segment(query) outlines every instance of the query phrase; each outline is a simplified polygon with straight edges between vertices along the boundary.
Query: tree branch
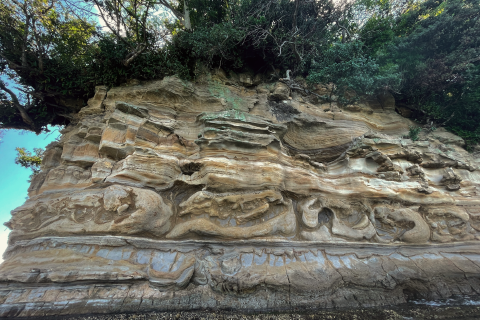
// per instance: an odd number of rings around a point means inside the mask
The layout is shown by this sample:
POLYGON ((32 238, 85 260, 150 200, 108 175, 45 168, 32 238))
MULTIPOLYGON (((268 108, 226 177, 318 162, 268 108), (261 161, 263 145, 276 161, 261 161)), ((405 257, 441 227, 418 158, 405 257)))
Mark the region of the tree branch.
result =
POLYGON ((282 48, 284 44, 289 43, 293 43, 290 41, 284 41, 279 47, 279 52, 278 57, 280 57, 282 52, 282 48))
POLYGON ((152 4, 159 4, 164 6, 168 8, 177 18, 178 19, 182 22, 183 25, 184 21, 184 15, 180 12, 178 11, 174 8, 165 0, 159 0, 159 1, 152 4))
POLYGON ((28 35, 30 24, 30 20, 31 18, 26 9, 25 7, 26 21, 25 26, 24 37, 22 45, 22 55, 21 57, 22 65, 25 69, 28 65, 26 55, 27 51, 27 47, 28 35))
POLYGON ((33 129, 29 126, 20 124, 11 124, 7 125, 3 124, 0 124, 0 129, 9 129, 22 130, 26 130, 30 131, 33 129))
POLYGON ((22 69, 22 66, 18 64, 15 63, 7 58, 0 52, 0 57, 4 59, 8 64, 10 69, 14 70, 17 69, 22 69))
POLYGON ((346 38, 345 35, 345 31, 350 39, 351 37, 351 35, 347 28, 338 23, 337 24, 340 28, 344 30, 342 37, 342 43, 344 43, 346 38))
POLYGON ((36 128, 34 123, 23 106, 20 104, 18 99, 14 92, 7 88, 3 82, 4 81, 0 81, 0 89, 1 89, 9 94, 11 98, 13 105, 17 108, 24 123, 28 125, 29 126, 29 130, 33 130, 34 132, 38 133, 41 131, 36 128))
POLYGON ((116 30, 107 22, 107 18, 105 17, 100 4, 98 0, 93 0, 93 1, 97 7, 101 17, 105 24, 110 30, 117 38, 118 39, 123 42, 128 46, 130 46, 130 44, 119 34, 118 30, 116 30))
POLYGON ((127 66, 147 48, 148 47, 144 44, 142 44, 139 49, 138 49, 134 52, 128 55, 131 57, 129 57, 127 56, 123 63, 126 67, 127 66))
POLYGON ((192 26, 191 28, 190 13, 190 12, 188 8, 187 7, 186 0, 184 0, 184 26, 187 30, 191 30, 192 26))

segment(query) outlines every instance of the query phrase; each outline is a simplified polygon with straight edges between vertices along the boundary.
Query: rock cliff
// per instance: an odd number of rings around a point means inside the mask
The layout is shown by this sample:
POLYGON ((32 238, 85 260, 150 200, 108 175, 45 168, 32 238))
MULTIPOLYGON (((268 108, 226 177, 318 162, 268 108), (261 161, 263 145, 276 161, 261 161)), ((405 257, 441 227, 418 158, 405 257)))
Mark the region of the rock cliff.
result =
POLYGON ((479 159, 462 149, 463 140, 443 130, 432 131, 416 142, 407 137, 412 122, 396 112, 393 97, 387 95, 365 98, 356 104, 344 106, 323 102, 316 95, 293 91, 283 83, 262 83, 255 77, 228 78, 221 73, 195 85, 173 77, 147 83, 137 83, 109 89, 100 87, 79 114, 77 121, 63 130, 61 140, 48 146, 40 171, 31 182, 27 203, 11 212, 9 245, 0 268, 0 316, 29 316, 159 310, 230 309, 247 311, 337 307, 359 307, 398 304, 413 298, 445 298, 455 294, 477 294, 480 290, 480 186, 479 159))

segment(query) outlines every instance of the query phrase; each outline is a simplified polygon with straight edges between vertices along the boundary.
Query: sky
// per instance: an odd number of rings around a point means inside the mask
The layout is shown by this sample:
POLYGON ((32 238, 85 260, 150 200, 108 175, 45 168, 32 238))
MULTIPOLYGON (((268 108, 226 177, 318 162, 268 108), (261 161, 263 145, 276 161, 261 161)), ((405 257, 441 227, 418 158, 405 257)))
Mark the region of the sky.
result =
POLYGON ((59 132, 58 128, 50 128, 51 132, 38 135, 32 132, 16 130, 3 130, 4 134, 0 139, 0 206, 0 262, 4 261, 1 257, 6 248, 8 235, 10 230, 2 224, 10 220, 10 211, 21 205, 26 201, 29 184, 28 180, 31 173, 30 169, 24 168, 19 165, 15 164, 16 151, 15 147, 24 147, 29 151, 33 152, 33 148, 43 148, 59 137, 59 132))

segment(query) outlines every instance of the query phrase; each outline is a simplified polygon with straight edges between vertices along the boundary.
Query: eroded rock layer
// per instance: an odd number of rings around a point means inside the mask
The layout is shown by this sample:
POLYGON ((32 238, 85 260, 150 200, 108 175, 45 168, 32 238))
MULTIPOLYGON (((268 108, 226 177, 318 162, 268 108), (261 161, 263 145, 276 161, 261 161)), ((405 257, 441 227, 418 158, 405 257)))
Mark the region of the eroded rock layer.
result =
POLYGON ((302 307, 349 307, 397 304, 412 298, 445 298, 455 294, 477 294, 480 290, 480 177, 477 158, 463 149, 461 139, 443 130, 430 132, 419 142, 405 137, 412 122, 396 113, 393 99, 383 96, 370 98, 361 103, 340 108, 334 103, 323 104, 317 99, 291 91, 282 82, 246 87, 222 84, 222 78, 193 85, 170 76, 160 81, 109 89, 98 87, 96 94, 79 114, 79 120, 65 129, 60 140, 47 148, 41 171, 32 181, 27 202, 13 211, 7 226, 12 230, 4 262, 0 267, 0 316, 24 316, 207 308, 253 310, 283 310, 302 307))

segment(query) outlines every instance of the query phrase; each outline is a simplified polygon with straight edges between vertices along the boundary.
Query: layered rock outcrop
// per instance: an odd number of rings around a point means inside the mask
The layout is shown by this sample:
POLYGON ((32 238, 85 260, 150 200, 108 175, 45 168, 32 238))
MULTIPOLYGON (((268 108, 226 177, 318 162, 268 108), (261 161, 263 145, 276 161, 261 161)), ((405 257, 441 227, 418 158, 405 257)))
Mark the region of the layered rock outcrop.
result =
POLYGON ((219 78, 194 85, 171 76, 160 81, 112 88, 101 87, 78 116, 78 122, 63 130, 61 140, 48 146, 40 173, 33 179, 26 204, 14 210, 7 226, 12 230, 0 273, 0 315, 20 316, 208 308, 250 310, 280 310, 305 307, 347 307, 397 304, 412 298, 442 298, 457 294, 477 294, 480 290, 480 175, 478 160, 460 147, 459 138, 442 131, 442 140, 430 133, 421 142, 405 138, 412 123, 395 112, 394 100, 386 96, 367 99, 361 103, 340 108, 334 103, 323 103, 315 96, 293 92, 282 82, 267 84, 246 77, 237 83, 219 78))

